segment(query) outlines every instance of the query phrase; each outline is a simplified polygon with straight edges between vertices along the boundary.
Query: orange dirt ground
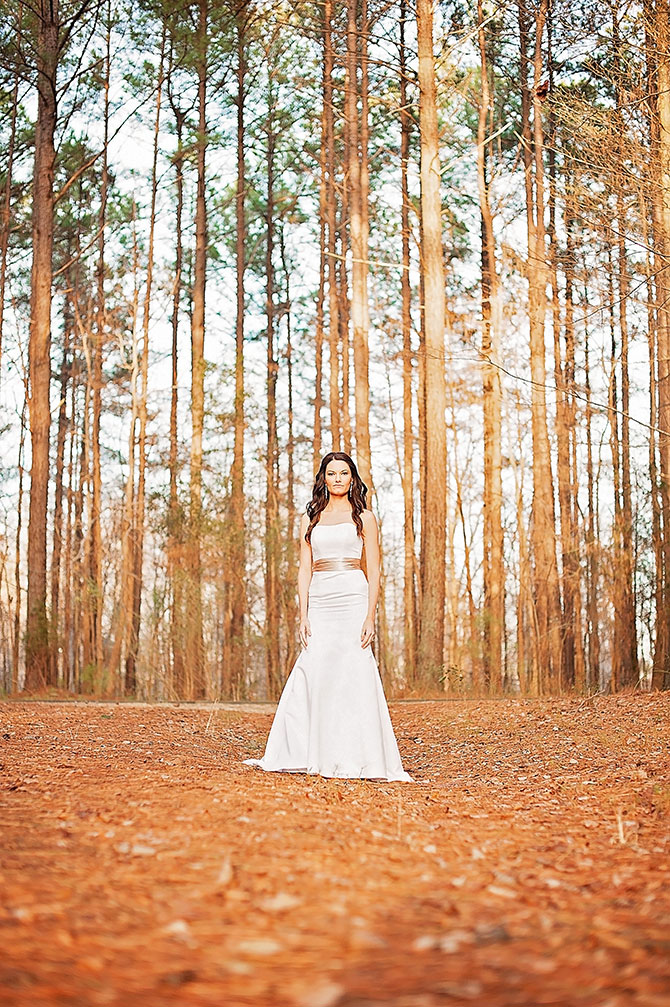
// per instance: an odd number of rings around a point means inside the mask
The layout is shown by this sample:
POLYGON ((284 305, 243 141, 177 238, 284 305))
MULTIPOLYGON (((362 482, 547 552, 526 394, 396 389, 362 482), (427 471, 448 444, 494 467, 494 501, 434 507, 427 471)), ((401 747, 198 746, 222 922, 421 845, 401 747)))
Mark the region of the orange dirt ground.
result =
POLYGON ((322 1007, 412 1007, 580 1005, 669 1007, 670 1001, 670 694, 570 699, 428 702, 390 706, 403 759, 417 784, 346 781, 263 773, 240 764, 244 758, 261 754, 272 717, 270 709, 249 708, 17 702, 0 703, 0 1004, 9 1005, 182 1005, 322 1007))

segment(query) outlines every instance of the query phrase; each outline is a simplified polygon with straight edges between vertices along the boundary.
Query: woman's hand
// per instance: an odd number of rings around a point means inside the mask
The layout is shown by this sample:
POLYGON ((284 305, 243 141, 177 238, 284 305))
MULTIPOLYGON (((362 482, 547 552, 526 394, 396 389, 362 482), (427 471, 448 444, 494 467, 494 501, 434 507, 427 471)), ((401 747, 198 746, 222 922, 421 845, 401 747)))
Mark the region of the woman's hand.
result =
POLYGON ((308 645, 308 639, 311 635, 311 629, 308 618, 306 616, 300 620, 299 631, 299 638, 302 646, 306 649, 308 645))
POLYGON ((375 634, 374 621, 372 617, 368 616, 364 621, 361 632, 361 644, 362 648, 367 648, 371 643, 375 634))

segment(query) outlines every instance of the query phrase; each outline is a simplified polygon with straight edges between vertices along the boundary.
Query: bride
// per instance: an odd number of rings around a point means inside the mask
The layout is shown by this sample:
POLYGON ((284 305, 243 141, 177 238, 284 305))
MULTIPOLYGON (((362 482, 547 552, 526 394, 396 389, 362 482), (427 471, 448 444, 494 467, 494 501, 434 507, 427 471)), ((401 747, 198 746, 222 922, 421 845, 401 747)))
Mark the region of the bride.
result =
POLYGON ((378 534, 375 516, 365 507, 367 491, 351 458, 345 452, 329 452, 322 460, 315 480, 312 498, 301 521, 298 584, 300 611, 300 641, 303 648, 283 689, 262 760, 244 760, 249 764, 270 771, 303 772, 331 778, 369 778, 411 782, 412 778, 403 769, 375 659, 371 647, 380 577, 378 534), (364 546, 368 578, 360 565, 364 546))

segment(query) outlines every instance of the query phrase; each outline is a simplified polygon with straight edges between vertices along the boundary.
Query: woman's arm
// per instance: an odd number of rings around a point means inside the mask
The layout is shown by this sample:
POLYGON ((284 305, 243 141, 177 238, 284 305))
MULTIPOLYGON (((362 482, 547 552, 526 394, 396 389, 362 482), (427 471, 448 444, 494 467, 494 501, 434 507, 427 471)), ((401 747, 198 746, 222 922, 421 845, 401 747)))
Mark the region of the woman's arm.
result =
POLYGON ((372 511, 365 510, 362 514, 364 543, 365 547, 368 587, 368 611, 361 632, 361 643, 363 647, 369 646, 374 636, 375 613, 379 594, 380 580, 380 558, 377 523, 372 511))
POLYGON ((309 520, 306 514, 302 516, 300 527, 300 543, 298 581, 299 609, 300 617, 299 635, 302 646, 306 648, 311 631, 308 619, 308 593, 312 575, 312 552, 310 544, 305 541, 305 534, 309 525, 309 520))

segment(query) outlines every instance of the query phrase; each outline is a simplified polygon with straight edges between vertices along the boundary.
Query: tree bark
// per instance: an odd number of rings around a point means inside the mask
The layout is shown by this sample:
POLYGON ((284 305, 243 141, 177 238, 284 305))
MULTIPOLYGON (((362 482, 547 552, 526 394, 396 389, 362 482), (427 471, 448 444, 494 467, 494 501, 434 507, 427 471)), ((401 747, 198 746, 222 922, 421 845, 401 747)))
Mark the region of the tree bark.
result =
POLYGON ((137 662, 140 639, 144 548, 146 483, 146 449, 148 416, 147 411, 149 346, 149 333, 153 276, 156 211, 156 201, 158 182, 157 170, 162 94, 164 79, 164 63, 166 32, 164 27, 162 34, 157 86, 151 183, 151 193, 146 280, 142 325, 142 350, 140 362, 140 390, 138 406, 138 434, 137 451, 138 473, 134 520, 132 571, 132 610, 125 671, 125 693, 133 696, 137 690, 137 662))
POLYGON ((622 645, 622 625, 625 620, 622 577, 623 535, 623 526, 621 510, 621 442, 619 430, 619 413, 615 316, 615 296, 611 237, 608 233, 607 260, 607 287, 609 298, 610 369, 608 387, 608 411, 612 468, 614 519, 613 523, 612 562, 610 566, 610 586, 614 615, 612 631, 612 656, 611 675, 609 686, 611 691, 617 691, 621 687, 622 645))
POLYGON ((75 501, 76 495, 74 491, 75 480, 77 427, 75 420, 77 408, 78 381, 74 358, 73 359, 73 370, 70 386, 69 398, 70 402, 70 417, 67 448, 67 479, 68 491, 66 495, 66 510, 64 544, 63 583, 63 629, 62 633, 64 654, 63 659, 63 675, 67 688, 74 691, 76 687, 75 664, 75 624, 74 581, 75 501))
MULTIPOLYGON (((351 391, 350 386, 351 371, 350 364, 351 349, 350 330, 350 304, 347 265, 346 260, 348 247, 347 236, 348 198, 346 179, 343 179, 338 231, 339 239, 337 263, 339 341, 339 350, 341 381, 341 390, 339 410, 341 427, 341 439, 339 449, 351 454, 353 439, 350 408, 351 391)), ((345 164, 347 159, 345 141, 345 164)))
POLYGON ((414 437, 412 417, 412 367, 410 257, 410 202, 408 173, 410 149, 411 117, 408 106, 407 63, 405 37, 405 29, 407 18, 407 0, 401 0, 400 13, 400 37, 399 70, 401 140, 400 156, 402 205, 401 211, 402 271, 401 277, 403 360, 403 465, 402 472, 404 515, 404 567, 403 600, 404 629, 403 640, 404 673, 407 681, 414 681, 417 669, 417 614, 415 576, 414 485, 414 437))
POLYGON ((521 51, 523 147, 527 213, 530 358, 532 387, 533 503, 531 538, 536 631, 537 635, 538 684, 541 692, 560 689, 562 662, 562 620, 556 558, 556 529, 553 486, 546 406, 545 324, 547 272, 544 217, 545 208, 543 156, 544 148, 541 103, 538 93, 542 71, 542 41, 548 0, 540 0, 535 25, 535 47, 533 63, 532 134, 530 116, 531 98, 527 83, 527 66, 528 22, 524 0, 519 0, 519 19, 521 51))
MULTIPOLYGON (((557 206, 556 121, 551 102, 547 115, 548 122, 547 139, 549 225, 547 231, 549 242, 549 275, 552 303, 552 327, 556 402, 555 433, 557 453, 556 473, 558 494, 560 539, 562 570, 561 586, 563 599, 562 658, 560 677, 560 687, 571 689, 575 683, 576 646, 581 646, 581 641, 575 637, 576 604, 575 589, 575 551, 577 546, 573 524, 574 503, 572 493, 570 454, 573 432, 571 428, 570 390, 567 385, 562 345, 562 334, 565 327, 567 345, 568 310, 567 288, 565 298, 565 324, 562 317, 559 284, 559 265, 561 258, 556 222, 557 206)), ((554 85, 553 62, 553 33, 552 6, 550 2, 547 8, 546 24, 547 42, 548 83, 550 94, 554 85)))
POLYGON ((187 114, 181 110, 174 99, 172 92, 171 67, 167 79, 167 92, 175 119, 177 149, 174 155, 176 196, 175 219, 175 264, 172 297, 171 340, 171 382, 169 440, 169 474, 168 537, 167 555, 170 596, 170 628, 171 664, 169 679, 170 692, 175 698, 185 697, 186 677, 186 659, 184 629, 183 541, 184 537, 183 518, 178 497, 178 406, 179 396, 178 375, 179 371, 178 348, 181 297, 182 293, 184 173, 183 129, 187 114))
POLYGON ((483 559, 484 593, 482 673, 483 680, 480 684, 487 690, 500 688, 503 678, 504 584, 502 512, 502 458, 501 435, 502 391, 498 364, 500 357, 501 303, 500 286, 496 263, 496 250, 487 174, 487 131, 491 109, 489 73, 482 0, 478 0, 478 34, 481 74, 481 91, 478 124, 477 167, 482 243, 482 345, 484 448, 484 555, 483 559))
POLYGON ((208 0, 199 0, 198 44, 199 48, 197 66, 198 86, 197 192, 196 197, 194 270, 193 275, 191 324, 191 405, 190 500, 188 539, 188 577, 185 600, 187 607, 186 634, 188 659, 192 662, 187 675, 189 699, 205 698, 205 663, 202 609, 202 577, 201 554, 202 514, 202 476, 205 360, 204 355, 205 323, 205 299, 207 251, 206 166, 207 128, 206 114, 208 47, 208 0))
MULTIPOLYGON (((84 605, 85 580, 84 509, 86 485, 88 478, 88 415, 90 390, 87 382, 83 386, 83 402, 73 409, 74 427, 76 438, 72 448, 75 452, 74 461, 74 480, 70 483, 74 499, 73 506, 72 545, 73 557, 72 563, 73 615, 73 667, 72 672, 75 691, 91 693, 91 682, 85 660, 86 636, 86 628, 84 605)), ((75 312, 77 311, 75 290, 75 312)))
MULTIPOLYGON (((17 117, 19 105, 19 90, 20 76, 16 71, 10 101, 11 109, 4 191, 2 195, 2 216, 0 226, 0 382, 2 375, 2 359, 4 316, 9 239, 11 228, 11 194, 13 178, 13 169, 15 150, 17 117)), ((17 45, 21 45, 23 5, 20 1, 18 11, 18 30, 17 45)))
MULTIPOLYGON (((649 407, 649 444, 648 448, 650 491, 652 511, 652 542, 655 568, 654 587, 654 600, 657 613, 662 609, 662 583, 661 576, 663 569, 661 506, 658 478, 657 443, 658 414, 657 403, 657 352, 656 348, 657 330, 655 275, 651 253, 647 251, 646 261, 647 285, 647 309, 648 327, 647 334, 650 402, 649 407)), ((652 247, 645 228, 644 243, 649 251, 652 247)), ((652 687, 661 687, 663 682, 654 682, 654 670, 652 666, 652 687)), ((647 207, 643 205, 641 219, 646 220, 648 213, 647 207)))
POLYGON ((12 658, 11 689, 12 693, 18 692, 19 684, 19 672, 21 637, 21 540, 23 525, 24 467, 24 457, 26 433, 26 414, 28 403, 28 386, 25 380, 25 393, 21 416, 19 446, 17 467, 18 471, 17 518, 15 545, 14 582, 15 602, 12 647, 12 658))
POLYGON ((274 119, 275 101, 272 76, 273 67, 269 65, 266 166, 267 189, 266 196, 266 253, 265 258, 266 280, 266 331, 267 369, 266 373, 267 405, 266 485, 264 550, 265 556, 265 640, 267 693, 269 698, 276 698, 280 689, 279 629, 279 558, 280 552, 278 490, 278 454, 276 404, 276 392, 278 369, 275 350, 274 263, 274 155, 276 139, 274 119))
POLYGON ((616 242, 618 275, 617 294, 617 319, 621 343, 620 373, 621 377, 621 427, 620 460, 621 492, 616 511, 621 527, 619 535, 620 553, 615 560, 615 571, 619 581, 617 592, 620 602, 620 619, 616 619, 614 658, 619 686, 624 687, 637 686, 639 677, 636 614, 634 588, 634 533, 632 511, 630 458, 630 431, 629 408, 630 404, 628 302, 630 291, 626 243, 627 223, 622 174, 626 169, 626 150, 623 108, 625 100, 622 90, 621 75, 625 72, 621 62, 622 43, 618 14, 615 4, 612 8, 612 36, 615 64, 616 121, 618 126, 617 156, 619 167, 614 185, 616 190, 617 234, 616 242))
POLYGON ((287 384, 287 440, 286 449, 287 465, 286 508, 287 520, 286 524, 284 565, 285 573, 281 586, 283 618, 286 631, 286 651, 283 663, 284 678, 291 671, 297 655, 296 648, 298 636, 298 619, 299 613, 296 601, 295 576, 298 561, 297 548, 297 533, 298 517, 295 504, 295 449, 293 371, 293 347, 291 317, 291 302, 290 265, 287 260, 283 227, 279 234, 281 260, 284 279, 283 299, 285 308, 286 328, 286 349, 285 353, 287 384))
POLYGON ((619 330, 621 341, 621 504, 619 516, 622 525, 621 554, 617 563, 620 572, 621 584, 622 621, 619 625, 620 643, 616 648, 620 663, 619 673, 620 685, 624 687, 637 686, 639 678, 634 580, 634 533, 632 507, 630 459, 630 411, 629 342, 627 307, 629 295, 629 283, 625 232, 626 226, 622 195, 620 191, 617 197, 619 234, 617 242, 618 287, 617 293, 619 330))
POLYGON ((60 392, 58 416, 54 488, 53 533, 50 576, 51 584, 50 605, 53 633, 51 643, 51 658, 50 681, 57 684, 61 676, 61 662, 62 640, 60 613, 61 562, 63 538, 63 508, 65 445, 69 423, 67 413, 68 386, 71 372, 70 346, 72 333, 72 312, 69 293, 64 300, 63 313, 63 353, 60 374, 60 392))
POLYGON ((426 448, 426 503, 422 518, 422 537, 425 551, 419 655, 422 676, 429 682, 438 682, 443 670, 444 636, 446 489, 446 433, 445 418, 446 396, 444 364, 445 315, 445 292, 441 224, 440 169, 433 33, 432 0, 417 0, 418 79, 420 96, 419 111, 421 142, 421 184, 423 307, 425 332, 426 448))
POLYGON ((333 8, 332 0, 324 0, 323 15, 324 47, 323 100, 326 122, 326 143, 327 189, 326 193, 328 238, 327 249, 328 258, 329 318, 328 324, 330 429, 332 450, 340 450, 341 430, 338 348, 339 342, 339 312, 336 225, 336 196, 333 85, 333 55, 331 31, 333 8))
MULTIPOLYGON (((517 447, 518 460, 513 461, 516 479, 516 523, 518 531, 518 590, 516 610, 516 641, 517 657, 516 672, 521 694, 537 695, 537 663, 528 653, 531 640, 530 628, 532 605, 532 594, 530 582, 530 563, 526 530, 526 517, 524 511, 523 488, 523 464, 521 431, 519 428, 517 447)), ((517 415, 520 415, 520 403, 517 396, 517 415)))
POLYGON ((365 34, 367 25, 363 25, 363 34, 359 33, 357 26, 357 0, 348 0, 347 41, 347 68, 345 104, 348 155, 347 166, 350 241, 352 256, 352 279, 351 316, 353 335, 355 424, 357 464, 361 477, 368 487, 372 487, 371 474, 369 412, 370 391, 369 387, 368 308, 368 255, 366 227, 368 191, 366 183, 367 173, 362 170, 367 151, 359 149, 359 134, 367 137, 367 124, 359 126, 358 97, 358 40, 361 44, 363 76, 367 77, 365 52, 367 45, 365 34))
POLYGON ((31 472, 27 564, 28 568, 25 689, 35 690, 45 686, 49 673, 49 632, 46 599, 47 510, 49 477, 51 309, 54 220, 54 140, 57 112, 57 72, 60 26, 58 0, 40 0, 37 36, 37 61, 38 115, 36 124, 32 216, 32 258, 30 304, 29 364, 30 382, 29 414, 31 441, 31 472))
MULTIPOLYGON (((468 629, 469 645, 466 650, 470 666, 468 678, 475 690, 480 692, 483 682, 479 641, 480 636, 477 626, 477 611, 474 597, 472 571, 472 555, 471 540, 468 531, 463 500, 463 483, 458 458, 458 437, 453 383, 449 382, 449 403, 450 421, 449 426, 452 433, 452 450, 450 456, 450 483, 456 486, 456 509, 461 528, 463 544, 463 562, 466 584, 466 593, 468 613, 468 629)), ((460 654, 458 661, 458 671, 462 681, 464 677, 464 655, 460 654)), ((448 580, 455 579, 454 563, 448 580)), ((447 364, 451 364, 450 358, 447 364)), ((452 666, 450 661, 450 671, 452 666)))
POLYGON ((577 692, 583 692, 586 684, 583 617, 582 608, 582 571, 580 553, 578 496, 578 454, 575 385, 574 273, 577 255, 573 199, 566 195, 565 207, 566 250, 564 271, 565 275, 565 364, 563 374, 565 394, 565 418, 568 431, 569 481, 568 550, 564 557, 564 607, 566 623, 572 612, 573 626, 572 636, 574 651, 574 687, 577 692))
POLYGON ((125 691, 125 669, 132 629, 134 594, 133 586, 135 549, 136 511, 137 426, 139 411, 139 380, 140 364, 138 346, 139 290, 139 253, 137 237, 137 208, 134 197, 132 201, 133 265, 133 292, 132 309, 129 329, 132 335, 129 382, 130 390, 130 417, 128 433, 128 472, 125 484, 120 524, 121 558, 119 580, 119 594, 114 619, 115 633, 108 663, 107 680, 110 688, 119 696, 125 691))
POLYGON ((670 12, 668 0, 648 0, 645 4, 646 23, 650 37, 647 44, 648 59, 656 73, 652 93, 655 97, 651 109, 653 150, 657 155, 657 170, 651 187, 654 229, 654 265, 656 273, 656 300, 658 305, 656 319, 656 362, 658 473, 660 508, 661 569, 657 571, 657 589, 656 634, 653 665, 652 688, 670 689, 670 265, 670 144, 670 12))
POLYGON ((226 678, 231 699, 241 699, 245 693, 246 673, 246 658, 244 642, 246 610, 246 588, 245 583, 246 553, 244 507, 244 451, 245 413, 244 352, 246 211, 245 206, 246 189, 245 140, 246 57, 245 23, 242 10, 237 14, 237 110, 236 252, 236 307, 235 362, 234 440, 233 463, 231 472, 229 589, 230 597, 227 642, 226 678))
MULTIPOLYGON (((420 632, 421 614, 423 610, 422 592, 426 577, 425 566, 426 550, 425 523, 426 507, 426 473, 427 439, 426 380, 426 334, 424 305, 425 301, 425 292, 423 262, 423 238, 422 211, 420 202, 419 207, 419 240, 418 244, 419 266, 419 301, 420 309, 419 342, 417 360, 418 455, 419 459, 418 485, 420 509, 419 574, 417 585, 419 594, 417 633, 420 632)), ((445 485, 445 511, 446 509, 446 483, 445 485)))
MULTIPOLYGON (((318 469, 322 451, 323 370, 324 316, 326 277, 328 265, 326 241, 327 234, 327 120, 325 102, 321 109, 319 160, 319 281, 316 305, 315 334, 315 367, 313 435, 312 442, 312 466, 315 473, 318 469)), ((325 63, 323 88, 325 92, 325 63)))
MULTIPOLYGON (((656 85, 655 53, 650 43, 651 25, 645 8, 647 63, 650 96, 647 109, 651 143, 650 169, 647 176, 647 186, 639 192, 640 218, 643 225, 643 244, 646 249, 647 311, 647 334, 649 381, 649 432, 648 455, 650 492, 652 516, 652 544, 654 559, 654 600, 656 614, 662 611, 663 587, 662 579, 663 569, 662 510, 658 473, 657 445, 658 425, 657 350, 658 317, 657 312, 658 301, 657 280, 653 254, 654 238, 649 232, 654 220, 654 165, 658 157, 658 125, 654 112, 652 96, 656 85)), ((654 665, 652 661, 651 676, 652 689, 662 687, 662 681, 654 680, 654 665)))
MULTIPOLYGON (((592 690, 598 690, 600 685, 600 627, 599 596, 600 579, 598 515, 594 473, 590 365, 590 336, 586 324, 584 330, 584 374, 586 403, 585 408, 585 418, 587 453, 587 518, 586 541, 587 563, 587 616, 588 638, 588 658, 586 688, 592 690)), ((589 304, 585 291, 584 304, 589 304)))
POLYGON ((106 335, 105 278, 105 239, 109 177, 108 172, 108 151, 110 104, 109 97, 110 86, 112 13, 110 0, 106 7, 106 31, 103 87, 104 95, 103 126, 103 143, 101 173, 100 205, 98 217, 98 257, 96 273, 96 294, 95 331, 92 343, 92 410, 91 433, 91 496, 89 542, 89 600, 92 659, 95 665, 95 678, 97 685, 101 686, 104 662, 102 617, 104 597, 102 528, 101 519, 102 493, 101 454, 100 442, 103 374, 102 361, 106 335))

